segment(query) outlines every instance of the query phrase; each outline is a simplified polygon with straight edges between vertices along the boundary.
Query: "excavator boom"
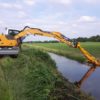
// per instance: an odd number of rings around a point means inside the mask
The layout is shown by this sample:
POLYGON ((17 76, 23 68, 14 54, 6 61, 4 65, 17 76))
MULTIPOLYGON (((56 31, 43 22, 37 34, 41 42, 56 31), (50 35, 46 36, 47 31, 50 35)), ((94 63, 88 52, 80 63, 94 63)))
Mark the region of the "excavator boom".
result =
POLYGON ((15 35, 15 37, 13 38, 18 39, 24 37, 30 34, 43 36, 56 38, 58 40, 65 43, 70 46, 72 46, 72 43, 69 38, 65 37, 65 36, 58 32, 54 32, 44 31, 40 29, 36 28, 33 28, 25 27, 24 30, 22 30, 19 34, 15 35))

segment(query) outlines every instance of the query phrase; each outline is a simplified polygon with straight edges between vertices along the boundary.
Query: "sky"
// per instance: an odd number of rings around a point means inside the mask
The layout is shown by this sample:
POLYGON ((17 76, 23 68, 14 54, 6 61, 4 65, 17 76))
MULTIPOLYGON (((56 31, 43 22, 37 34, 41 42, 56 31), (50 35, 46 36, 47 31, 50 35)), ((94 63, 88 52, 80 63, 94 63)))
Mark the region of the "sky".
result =
MULTIPOLYGON (((0 31, 1 33, 4 32, 5 27, 11 28, 14 29, 22 30, 25 26, 29 26, 33 28, 39 28, 46 31, 56 31, 60 32, 66 36, 70 38, 83 37, 88 37, 96 35, 100 35, 100 0, 0 0, 0 31)), ((40 37, 41 36, 33 37, 32 35, 28 37, 25 39, 27 40, 49 40, 54 38, 40 37)))

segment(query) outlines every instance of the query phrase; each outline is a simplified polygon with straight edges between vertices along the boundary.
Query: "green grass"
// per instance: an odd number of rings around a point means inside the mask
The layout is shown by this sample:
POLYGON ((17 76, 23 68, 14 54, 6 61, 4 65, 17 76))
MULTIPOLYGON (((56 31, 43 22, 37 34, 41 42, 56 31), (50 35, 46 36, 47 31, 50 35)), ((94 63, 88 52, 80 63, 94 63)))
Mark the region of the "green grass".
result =
POLYGON ((55 62, 50 58, 48 54, 36 49, 34 49, 30 47, 26 48, 27 47, 23 47, 23 49, 19 56, 15 59, 9 57, 5 57, 0 59, 0 100, 93 100, 89 96, 83 93, 78 89, 71 83, 61 77, 61 76, 57 71, 55 62))
MULTIPOLYGON (((37 48, 41 50, 46 50, 47 51, 56 53, 67 57, 71 59, 72 59, 76 60, 80 62, 84 62, 87 60, 85 58, 80 51, 81 50, 79 50, 75 48, 68 47, 66 44, 62 43, 34 43, 29 45, 32 46, 35 48, 37 48)), ((98 42, 83 42, 85 43, 81 43, 82 47, 83 47, 91 54, 97 58, 99 58, 100 60, 100 43, 98 42)))

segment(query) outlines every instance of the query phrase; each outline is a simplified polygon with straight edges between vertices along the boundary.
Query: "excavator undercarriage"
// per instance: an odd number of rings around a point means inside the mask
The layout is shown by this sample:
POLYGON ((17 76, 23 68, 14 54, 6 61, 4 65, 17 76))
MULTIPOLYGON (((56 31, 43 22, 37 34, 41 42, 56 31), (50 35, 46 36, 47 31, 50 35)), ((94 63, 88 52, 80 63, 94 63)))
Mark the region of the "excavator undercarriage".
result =
POLYGON ((20 50, 20 48, 18 47, 11 47, 7 46, 9 47, 0 47, 0 53, 1 57, 3 55, 8 55, 17 56, 19 54, 20 50))

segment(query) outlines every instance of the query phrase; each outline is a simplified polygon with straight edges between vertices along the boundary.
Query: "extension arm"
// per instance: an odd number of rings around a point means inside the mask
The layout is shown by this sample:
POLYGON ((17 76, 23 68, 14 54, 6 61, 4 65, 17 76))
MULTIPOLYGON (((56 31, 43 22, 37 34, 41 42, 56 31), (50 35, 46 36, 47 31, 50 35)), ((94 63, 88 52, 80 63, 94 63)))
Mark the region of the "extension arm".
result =
POLYGON ((32 28, 26 27, 18 34, 14 36, 16 37, 13 37, 16 39, 24 37, 29 34, 37 35, 51 37, 55 38, 60 41, 68 45, 69 46, 73 47, 74 48, 79 48, 83 55, 87 58, 89 62, 93 64, 95 66, 100 66, 100 61, 98 60, 83 48, 80 46, 80 43, 74 41, 73 43, 71 40, 60 33, 58 32, 52 32, 44 31, 40 29, 36 28, 32 28))
POLYGON ((100 66, 100 60, 97 59, 93 56, 87 51, 83 48, 81 46, 79 42, 77 45, 77 49, 78 47, 82 53, 87 59, 89 63, 93 64, 93 66, 96 66, 94 67, 99 66, 100 66))

